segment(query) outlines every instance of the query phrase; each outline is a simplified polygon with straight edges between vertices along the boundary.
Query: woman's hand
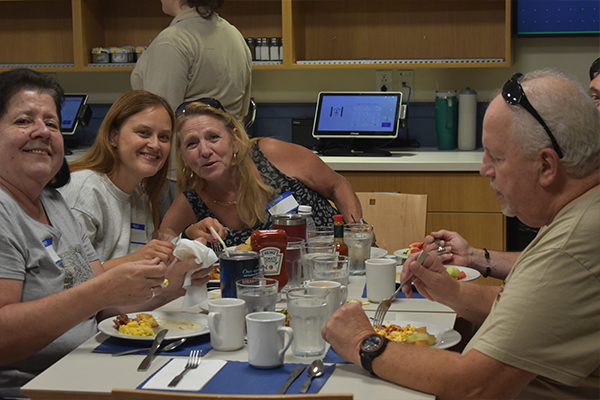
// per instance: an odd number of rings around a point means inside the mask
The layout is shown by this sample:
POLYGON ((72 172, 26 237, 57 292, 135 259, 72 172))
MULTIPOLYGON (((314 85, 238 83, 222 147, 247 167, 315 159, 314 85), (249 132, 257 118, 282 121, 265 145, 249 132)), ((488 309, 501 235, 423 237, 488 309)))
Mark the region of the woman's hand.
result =
POLYGON ((205 239, 208 242, 213 242, 219 240, 213 234, 210 229, 212 227, 223 240, 226 237, 228 233, 221 223, 215 218, 208 217, 186 228, 185 232, 186 236, 193 240, 201 238, 205 239))
POLYGON ((461 236, 455 232, 444 230, 440 230, 425 237, 425 242, 427 246, 427 250, 431 252, 437 252, 439 246, 445 249, 437 254, 444 264, 449 264, 463 266, 470 266, 470 258, 474 248, 461 236))
POLYGON ((153 239, 141 248, 134 252, 129 255, 134 259, 132 260, 151 260, 157 257, 166 264, 173 259, 172 254, 175 248, 175 245, 169 241, 166 241, 157 239, 153 239))

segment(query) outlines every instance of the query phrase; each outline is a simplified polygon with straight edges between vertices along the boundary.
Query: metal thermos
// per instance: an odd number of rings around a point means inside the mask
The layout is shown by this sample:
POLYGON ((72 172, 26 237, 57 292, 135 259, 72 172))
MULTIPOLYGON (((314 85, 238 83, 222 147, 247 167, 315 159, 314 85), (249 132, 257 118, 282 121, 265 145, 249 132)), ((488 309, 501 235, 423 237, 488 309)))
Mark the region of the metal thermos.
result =
POLYGON ((452 150, 456 148, 457 132, 458 109, 457 104, 456 91, 441 92, 437 90, 436 95, 435 109, 436 113, 436 130, 438 146, 438 149, 443 150, 452 150))

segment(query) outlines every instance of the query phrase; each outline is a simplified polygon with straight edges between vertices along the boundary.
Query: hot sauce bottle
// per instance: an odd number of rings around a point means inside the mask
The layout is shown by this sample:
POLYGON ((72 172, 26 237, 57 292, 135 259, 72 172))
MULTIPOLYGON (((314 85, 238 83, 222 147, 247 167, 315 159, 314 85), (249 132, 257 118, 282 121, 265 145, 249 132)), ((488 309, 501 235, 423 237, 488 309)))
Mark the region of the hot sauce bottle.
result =
POLYGON ((348 246, 344 242, 344 219, 343 215, 334 215, 334 241, 336 248, 335 250, 339 255, 348 256, 348 246))
POLYGON ((281 229, 275 229, 271 230, 260 230, 254 231, 251 235, 251 244, 252 250, 260 254, 260 266, 264 276, 275 279, 279 282, 279 291, 288 283, 288 277, 285 266, 285 257, 287 245, 287 235, 285 231, 281 229))

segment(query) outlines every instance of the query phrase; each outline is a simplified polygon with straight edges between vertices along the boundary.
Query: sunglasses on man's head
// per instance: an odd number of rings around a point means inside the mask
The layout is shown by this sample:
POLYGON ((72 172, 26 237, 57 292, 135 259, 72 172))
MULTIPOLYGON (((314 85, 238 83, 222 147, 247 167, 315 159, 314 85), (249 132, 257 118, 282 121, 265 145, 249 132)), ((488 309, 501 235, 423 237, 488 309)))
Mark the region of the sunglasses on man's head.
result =
POLYGON ((551 141, 552 145, 558 156, 562 159, 563 157, 563 153, 554 136, 538 112, 536 111, 527 98, 523 89, 520 83, 520 79, 524 76, 520 73, 516 73, 504 84, 502 91, 502 96, 507 103, 514 106, 521 105, 526 110, 540 123, 547 133, 551 141))
POLYGON ((212 98, 201 98, 199 99, 193 100, 185 102, 178 106, 177 110, 176 111, 176 116, 178 116, 184 113, 187 106, 192 103, 201 103, 214 108, 222 111, 225 112, 225 110, 221 103, 216 99, 212 98))

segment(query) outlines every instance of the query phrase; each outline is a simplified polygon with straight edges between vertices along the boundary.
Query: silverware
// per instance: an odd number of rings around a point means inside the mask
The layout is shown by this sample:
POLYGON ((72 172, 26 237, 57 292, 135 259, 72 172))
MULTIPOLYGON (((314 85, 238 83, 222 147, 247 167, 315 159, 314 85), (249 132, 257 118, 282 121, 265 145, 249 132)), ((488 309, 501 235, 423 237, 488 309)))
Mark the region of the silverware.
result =
MULTIPOLYGON (((163 347, 161 346, 160 345, 156 352, 165 352, 170 351, 175 349, 185 342, 187 338, 182 338, 178 340, 170 343, 163 347)), ((116 353, 113 353, 112 356, 115 357, 132 354, 147 350, 146 348, 141 348, 137 349, 133 349, 120 352, 116 353)))
POLYGON ((146 357, 142 361, 138 368, 138 371, 146 371, 149 367, 152 361, 154 355, 156 351, 165 337, 169 329, 164 329, 158 332, 146 357))
POLYGON ((322 376, 324 373, 324 365, 322 359, 317 359, 312 362, 309 366, 307 371, 309 378, 304 382, 299 391, 301 393, 306 393, 309 389, 311 385, 313 378, 322 376))
MULTIPOLYGON (((407 278, 402 281, 397 289, 389 298, 384 300, 380 302, 376 310, 374 318, 374 323, 373 325, 375 329, 380 329, 382 325, 385 316, 390 307, 392 302, 396 296, 402 288, 413 276, 412 271, 407 278)), ((421 265, 428 255, 428 251, 422 250, 418 257, 416 261, 421 265)))
POLYGON ((288 379, 282 387, 278 390, 276 394, 285 394, 285 393, 289 387, 302 373, 306 367, 305 365, 301 365, 297 367, 290 373, 290 375, 288 379))
POLYGON ((197 368, 201 362, 201 351, 193 350, 190 354, 186 365, 184 369, 180 374, 173 378, 171 382, 168 385, 168 387, 174 387, 180 382, 183 377, 189 370, 197 368))

